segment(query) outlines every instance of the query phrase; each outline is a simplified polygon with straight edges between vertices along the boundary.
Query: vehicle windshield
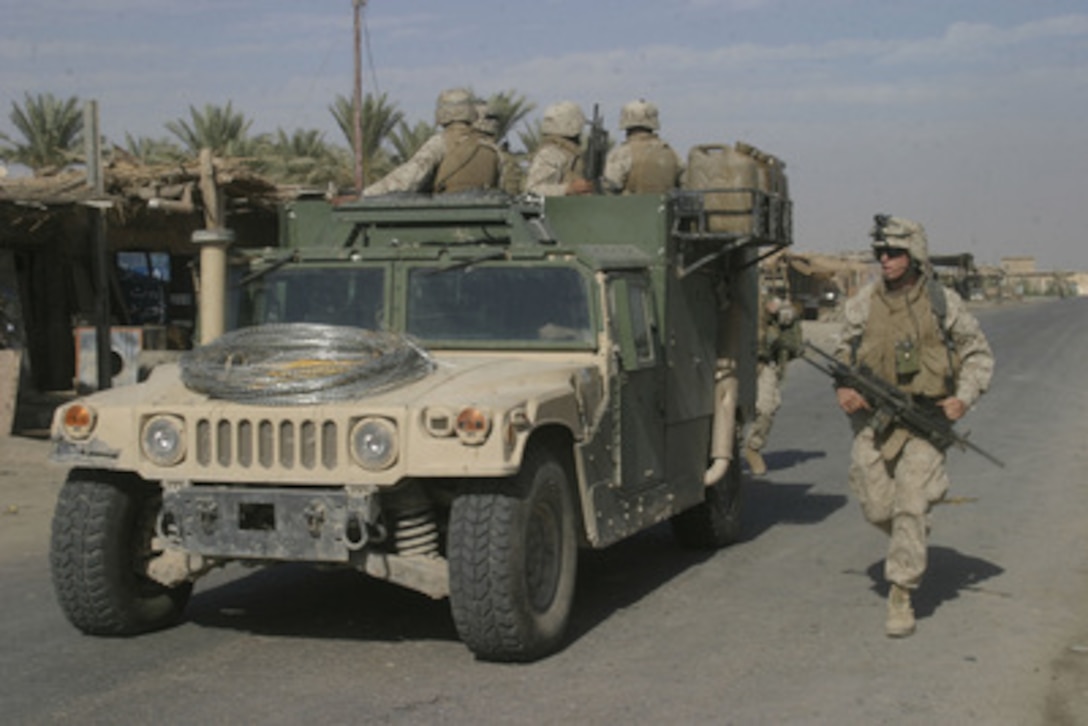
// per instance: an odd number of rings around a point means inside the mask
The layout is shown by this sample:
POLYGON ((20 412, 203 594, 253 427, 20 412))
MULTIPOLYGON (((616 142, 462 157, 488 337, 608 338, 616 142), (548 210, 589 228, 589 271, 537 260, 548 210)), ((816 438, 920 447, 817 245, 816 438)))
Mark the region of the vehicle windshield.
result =
POLYGON ((270 323, 305 322, 350 326, 372 329, 384 329, 383 311, 385 272, 383 267, 344 267, 291 266, 278 269, 252 280, 241 288, 238 303, 238 327, 270 323))
POLYGON ((494 347, 493 342, 510 342, 518 344, 538 344, 542 347, 568 347, 585 348, 594 342, 587 283, 576 269, 558 266, 521 266, 482 264, 463 268, 413 267, 408 274, 407 332, 423 341, 447 346, 494 347))

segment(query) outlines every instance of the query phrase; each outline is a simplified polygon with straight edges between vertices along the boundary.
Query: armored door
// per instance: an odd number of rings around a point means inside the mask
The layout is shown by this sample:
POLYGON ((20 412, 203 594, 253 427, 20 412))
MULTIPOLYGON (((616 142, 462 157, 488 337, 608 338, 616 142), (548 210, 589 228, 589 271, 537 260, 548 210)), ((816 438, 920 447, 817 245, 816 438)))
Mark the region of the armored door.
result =
POLYGON ((608 300, 613 340, 617 342, 620 371, 613 410, 620 452, 622 488, 627 491, 637 491, 662 483, 665 476, 665 429, 664 364, 652 290, 648 273, 623 272, 610 275, 608 300))

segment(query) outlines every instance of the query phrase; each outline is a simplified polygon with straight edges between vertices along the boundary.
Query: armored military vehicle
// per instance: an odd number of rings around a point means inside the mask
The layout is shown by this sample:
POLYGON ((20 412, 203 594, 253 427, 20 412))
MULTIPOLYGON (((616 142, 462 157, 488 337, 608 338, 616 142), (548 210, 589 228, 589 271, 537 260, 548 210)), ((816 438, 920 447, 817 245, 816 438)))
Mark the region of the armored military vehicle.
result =
POLYGON ((482 660, 534 660, 561 647, 570 615, 579 548, 601 548, 667 520, 683 545, 714 549, 739 538, 742 473, 735 454, 739 429, 753 406, 759 257, 789 243, 789 201, 751 188, 740 211, 714 210, 702 191, 627 197, 513 198, 502 195, 393 196, 339 204, 302 200, 287 206, 280 245, 253 252, 229 275, 227 333, 133 386, 94 393, 56 411, 53 459, 71 466, 54 516, 51 562, 57 597, 68 619, 86 634, 136 634, 178 621, 198 577, 225 563, 301 562, 350 568, 449 601, 459 637, 482 660), (713 221, 717 213, 741 215, 723 231, 713 221))

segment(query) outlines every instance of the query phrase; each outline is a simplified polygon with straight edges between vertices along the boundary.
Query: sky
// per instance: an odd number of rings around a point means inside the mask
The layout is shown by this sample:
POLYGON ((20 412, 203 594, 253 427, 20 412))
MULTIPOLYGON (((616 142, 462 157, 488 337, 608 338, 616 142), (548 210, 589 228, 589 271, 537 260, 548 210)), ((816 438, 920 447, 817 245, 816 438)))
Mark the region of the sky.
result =
MULTIPOLYGON (((482 96, 512 89, 537 105, 531 119, 556 100, 575 100, 589 113, 597 103, 615 139, 621 104, 642 97, 660 107, 663 137, 684 157, 694 144, 746 141, 785 160, 794 204, 794 239, 797 252, 834 252, 865 248, 873 214, 886 212, 923 222, 934 254, 973 253, 978 264, 996 264, 1005 256, 1035 256, 1040 270, 1088 269, 1088 5, 1082 0, 582 0, 366 0, 363 9, 363 91, 385 93, 412 121, 433 119, 434 100, 441 89, 466 85, 482 96)), ((227 103, 253 121, 251 133, 320 129, 328 141, 347 146, 328 109, 337 95, 351 97, 353 86, 353 0, 86 0, 0 0, 0 133, 15 134, 9 112, 30 93, 98 100, 103 134, 122 146, 126 135, 166 138, 165 122, 188 117, 190 106, 227 103)))

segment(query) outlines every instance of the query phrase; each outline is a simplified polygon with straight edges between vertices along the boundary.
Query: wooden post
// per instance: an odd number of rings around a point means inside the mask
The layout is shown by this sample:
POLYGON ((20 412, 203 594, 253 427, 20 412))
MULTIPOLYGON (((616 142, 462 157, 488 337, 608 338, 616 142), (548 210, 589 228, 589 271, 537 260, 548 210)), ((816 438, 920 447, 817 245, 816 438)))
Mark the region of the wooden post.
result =
POLYGON ((106 214, 112 203, 105 199, 103 175, 101 161, 99 118, 97 102, 93 100, 87 102, 84 111, 84 129, 87 176, 87 184, 93 188, 95 198, 87 205, 91 208, 92 228, 92 242, 95 278, 96 298, 95 314, 97 389, 104 390, 111 387, 113 372, 110 315, 110 260, 107 235, 106 214))
POLYGON ((12 432, 17 406, 22 356, 22 351, 18 349, 0 349, 0 438, 8 436, 12 432))
POLYGON ((211 230, 218 229, 224 226, 224 220, 225 202, 219 193, 215 176, 214 161, 212 150, 204 147, 200 152, 199 158, 200 170, 200 189, 203 201, 205 229, 211 230))
POLYGON ((200 155, 200 187, 204 207, 205 229, 193 232, 192 241, 200 247, 199 309, 200 329, 200 344, 207 344, 224 333, 225 325, 227 270, 227 249, 233 241, 233 233, 225 227, 225 200, 219 192, 216 180, 212 153, 211 149, 202 149, 200 155))

